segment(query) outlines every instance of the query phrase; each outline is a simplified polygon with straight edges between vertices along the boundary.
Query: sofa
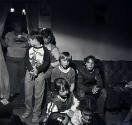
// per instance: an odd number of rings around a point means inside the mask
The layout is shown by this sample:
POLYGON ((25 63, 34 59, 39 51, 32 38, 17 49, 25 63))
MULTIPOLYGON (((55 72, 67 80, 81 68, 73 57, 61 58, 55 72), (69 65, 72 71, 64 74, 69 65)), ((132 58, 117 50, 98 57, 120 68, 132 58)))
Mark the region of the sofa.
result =
MULTIPOLYGON (((125 99, 127 99, 127 96, 125 95, 129 95, 126 93, 124 94, 123 88, 127 81, 132 81, 132 61, 124 61, 122 60, 118 61, 108 60, 110 61, 105 60, 101 60, 97 59, 96 64, 96 65, 100 70, 101 75, 103 80, 103 84, 105 89, 107 93, 107 97, 105 103, 105 108, 109 110, 113 110, 122 108, 121 105, 121 101, 120 101, 122 97, 120 96, 122 92, 123 93, 122 96, 126 96, 125 99)), ((74 60, 72 64, 75 69, 76 67, 76 69, 82 65, 83 65, 83 61, 80 61, 74 60)), ((130 105, 124 104, 125 109, 130 107, 130 105)), ((79 78, 78 76, 77 80, 77 82, 79 78)))

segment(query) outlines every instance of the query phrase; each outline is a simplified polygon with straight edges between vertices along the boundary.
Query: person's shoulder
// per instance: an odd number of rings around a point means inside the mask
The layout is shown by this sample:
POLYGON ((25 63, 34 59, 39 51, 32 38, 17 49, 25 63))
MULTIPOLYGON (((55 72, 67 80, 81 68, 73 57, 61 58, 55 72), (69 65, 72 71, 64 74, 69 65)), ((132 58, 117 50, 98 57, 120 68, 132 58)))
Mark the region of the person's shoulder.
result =
POLYGON ((52 72, 60 71, 59 68, 59 66, 55 66, 57 67, 53 68, 52 72))
POLYGON ((69 72, 75 73, 75 71, 72 67, 68 67, 70 68, 69 72))
POLYGON ((51 46, 51 50, 54 51, 58 51, 59 49, 57 46, 52 44, 51 46))
POLYGON ((79 72, 83 72, 87 69, 86 68, 85 64, 83 64, 77 67, 77 68, 79 72))
POLYGON ((7 37, 13 35, 15 33, 11 32, 7 32, 5 36, 7 37))

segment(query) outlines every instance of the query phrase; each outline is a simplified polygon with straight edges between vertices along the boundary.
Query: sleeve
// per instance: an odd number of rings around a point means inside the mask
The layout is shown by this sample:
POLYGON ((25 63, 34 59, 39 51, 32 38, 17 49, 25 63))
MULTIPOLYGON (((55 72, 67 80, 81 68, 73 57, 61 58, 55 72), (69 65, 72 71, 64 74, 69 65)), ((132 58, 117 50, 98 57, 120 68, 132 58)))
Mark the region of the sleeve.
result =
POLYGON ((103 86, 103 82, 101 76, 101 75, 98 69, 96 71, 95 78, 97 82, 98 88, 99 86, 102 90, 103 86))
POLYGON ((29 47, 26 51, 25 58, 25 65, 29 72, 30 71, 33 69, 33 68, 29 60, 29 49, 30 49, 29 47))
POLYGON ((57 67, 53 69, 51 75, 51 83, 53 83, 55 79, 59 77, 58 75, 58 71, 57 68, 59 67, 57 67))
POLYGON ((71 71, 70 78, 71 76, 70 80, 70 83, 75 83, 75 72, 73 68, 71 71))
POLYGON ((50 55, 48 50, 46 50, 48 49, 44 47, 44 61, 42 65, 38 67, 37 66, 38 74, 42 72, 46 72, 47 68, 48 69, 50 62, 50 55))
POLYGON ((58 108, 57 107, 53 102, 49 102, 47 106, 47 108, 46 113, 49 114, 53 112, 58 112, 58 108))

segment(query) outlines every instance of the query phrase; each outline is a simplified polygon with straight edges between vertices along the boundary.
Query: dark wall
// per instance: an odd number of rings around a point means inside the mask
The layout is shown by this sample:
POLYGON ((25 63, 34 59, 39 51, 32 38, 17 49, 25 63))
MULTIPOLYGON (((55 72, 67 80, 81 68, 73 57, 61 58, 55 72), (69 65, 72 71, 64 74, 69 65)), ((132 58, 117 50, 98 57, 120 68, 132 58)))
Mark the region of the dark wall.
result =
POLYGON ((132 46, 131 41, 131 31, 132 17, 130 16, 132 11, 131 7, 131 1, 127 0, 93 0, 89 0, 85 1, 81 0, 75 1, 77 0, 66 0, 68 1, 61 0, 63 1, 58 0, 52 1, 52 0, 48 3, 51 9, 52 15, 52 24, 53 30, 56 36, 57 44, 61 51, 68 51, 72 54, 74 59, 81 59, 86 56, 90 54, 92 54, 99 58, 103 59, 126 60, 132 60, 131 51, 132 46))

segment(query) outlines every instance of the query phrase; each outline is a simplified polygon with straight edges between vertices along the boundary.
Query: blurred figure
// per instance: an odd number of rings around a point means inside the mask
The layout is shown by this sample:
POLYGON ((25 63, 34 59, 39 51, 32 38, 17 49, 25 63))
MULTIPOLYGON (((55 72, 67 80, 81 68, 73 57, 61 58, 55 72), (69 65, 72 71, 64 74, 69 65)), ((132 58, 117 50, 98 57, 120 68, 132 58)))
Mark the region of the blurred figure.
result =
MULTIPOLYGON (((24 60, 27 47, 28 46, 27 41, 27 36, 26 34, 22 32, 22 27, 21 22, 13 22, 12 25, 13 30, 5 35, 5 39, 4 44, 6 48, 7 46, 7 55, 6 59, 7 67, 9 74, 10 91, 10 96, 12 97, 18 93, 22 95, 23 95, 24 91, 24 85, 25 69, 25 62, 24 60)), ((21 97, 21 100, 25 99, 23 98, 25 97, 21 97)))

